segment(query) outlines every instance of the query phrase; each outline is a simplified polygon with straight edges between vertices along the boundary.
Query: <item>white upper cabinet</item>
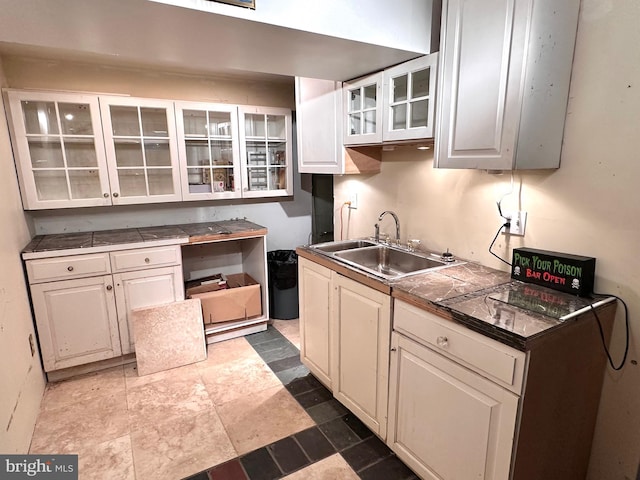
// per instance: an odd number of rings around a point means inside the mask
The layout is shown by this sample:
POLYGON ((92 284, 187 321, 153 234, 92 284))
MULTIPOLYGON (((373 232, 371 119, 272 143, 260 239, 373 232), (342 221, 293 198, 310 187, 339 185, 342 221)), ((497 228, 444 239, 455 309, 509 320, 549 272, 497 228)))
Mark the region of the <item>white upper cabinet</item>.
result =
POLYGON ((104 132, 113 204, 137 204, 157 202, 181 201, 181 194, 174 109, 173 102, 166 100, 159 100, 123 97, 100 96, 101 113, 104 132))
POLYGON ((246 198, 259 197, 286 196, 293 195, 293 175, 291 137, 291 111, 282 108, 239 106, 240 126, 240 151, 243 189, 242 196, 246 198))
POLYGON ((382 138, 384 142, 429 138, 433 138, 434 132, 435 104, 435 91, 438 54, 434 53, 399 65, 385 70, 383 74, 383 129, 382 138))
POLYGON ((111 194, 97 97, 90 95, 9 90, 6 94, 9 106, 10 124, 17 170, 22 192, 23 205, 26 210, 111 205, 111 194))
POLYGON ((382 142, 382 95, 383 71, 344 83, 343 90, 345 120, 343 141, 344 145, 360 145, 373 144, 382 142))
POLYGON ((185 102, 175 102, 183 200, 202 200, 241 197, 241 180, 238 120, 238 108, 234 105, 185 102))
POLYGON ((528 0, 445 0, 443 4, 440 49, 441 61, 439 79, 435 166, 442 168, 472 168, 497 170, 559 168, 561 150, 580 1, 528 0))

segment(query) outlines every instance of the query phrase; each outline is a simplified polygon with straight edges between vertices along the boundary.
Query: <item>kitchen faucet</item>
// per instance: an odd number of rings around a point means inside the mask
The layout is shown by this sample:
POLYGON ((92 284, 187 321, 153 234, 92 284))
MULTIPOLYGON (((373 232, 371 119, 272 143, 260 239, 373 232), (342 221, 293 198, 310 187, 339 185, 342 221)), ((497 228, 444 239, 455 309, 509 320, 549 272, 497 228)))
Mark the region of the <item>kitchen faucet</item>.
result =
MULTIPOLYGON (((390 214, 394 218, 396 229, 396 241, 399 246, 400 242, 400 229, 398 216, 392 211, 385 211, 380 214, 378 218, 378 223, 382 220, 385 214, 390 214)), ((379 243, 379 224, 377 223, 374 225, 375 229, 375 241, 379 243)))

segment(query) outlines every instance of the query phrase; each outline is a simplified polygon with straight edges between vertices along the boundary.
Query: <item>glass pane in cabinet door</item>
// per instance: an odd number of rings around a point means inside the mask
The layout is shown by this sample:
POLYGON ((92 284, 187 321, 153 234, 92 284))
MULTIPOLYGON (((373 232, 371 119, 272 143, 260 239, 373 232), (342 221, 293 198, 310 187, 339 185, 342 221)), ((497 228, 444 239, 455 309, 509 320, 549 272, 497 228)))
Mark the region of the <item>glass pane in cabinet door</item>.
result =
POLYGON ((403 75, 392 79, 392 102, 394 103, 403 101, 407 101, 408 85, 408 75, 403 75))
POLYGON ((26 134, 58 134, 59 132, 57 121, 57 116, 54 102, 26 101, 21 101, 22 105, 25 122, 26 134))
POLYGON ((427 96, 429 95, 430 79, 430 69, 429 68, 412 73, 412 93, 411 98, 417 98, 427 96))
POLYGON ((207 140, 185 140, 186 157, 188 166, 198 166, 209 165, 209 149, 207 140))
POLYGON ((247 164, 250 166, 262 166, 267 164, 267 156, 264 144, 256 144, 248 143, 247 148, 247 164))
POLYGON ((232 141, 211 141, 211 152, 210 157, 214 165, 233 165, 233 158, 232 141))
POLYGON ((147 166, 171 166, 171 159, 168 141, 163 141, 153 140, 151 141, 145 140, 144 144, 145 152, 145 157, 147 166))
POLYGON ((248 170, 248 190, 267 190, 267 168, 251 168, 251 166, 248 170))
POLYGON ((141 196, 146 196, 147 194, 145 171, 144 169, 118 169, 118 177, 120 189, 119 195, 122 197, 141 196))
POLYGON ((359 135, 361 132, 361 118, 360 113, 356 113, 354 114, 350 114, 349 117, 349 134, 352 135, 359 135))
POLYGON ((64 163, 61 144, 58 138, 43 138, 37 140, 33 139, 29 139, 29 148, 32 165, 33 168, 64 168, 64 163))
POLYGON ((429 99, 412 102, 410 103, 411 113, 410 124, 412 128, 419 127, 426 127, 428 124, 428 115, 429 99))
POLYGON ((284 143, 269 143, 269 161, 270 165, 286 165, 286 152, 284 143))
POLYGON ((165 108, 140 108, 141 115, 143 135, 147 137, 168 137, 167 112, 165 108))
MULTIPOLYGON (((174 193, 173 182, 172 169, 167 169, 151 168, 147 170, 149 186, 149 195, 166 195, 174 193)), ((206 173, 209 170, 205 170, 206 173)))
POLYGON ((245 135, 248 137, 255 137, 266 138, 265 119, 265 115, 261 114, 246 114, 245 117, 245 135))
POLYGON ((118 136, 140 136, 140 130, 138 110, 137 107, 131 106, 122 106, 110 105, 110 113, 112 125, 113 135, 118 136))
POLYGON ((190 193, 210 193, 212 190, 211 185, 209 181, 209 169, 201 168, 187 168, 187 175, 190 193))
POLYGON ((139 141, 129 140, 131 141, 116 141, 115 144, 116 162, 119 167, 143 166, 143 159, 141 146, 139 141))
POLYGON ((207 126, 206 112, 195 110, 183 110, 183 117, 184 131, 185 135, 202 136, 208 135, 207 126))
POLYGON ((98 170, 71 170, 68 172, 72 199, 86 199, 99 198, 103 196, 103 192, 101 190, 100 180, 98 170))
POLYGON ((286 138, 286 128, 285 117, 280 115, 267 115, 268 137, 271 138, 282 139, 286 138))
POLYGON ((232 168, 213 168, 212 171, 212 176, 213 192, 221 192, 234 191, 235 187, 234 179, 233 170, 232 168))
POLYGON ((63 103, 59 103, 58 106, 60 116, 60 120, 63 134, 70 135, 93 135, 93 131, 90 108, 89 104, 63 103))
POLYGON ((364 126, 363 134, 371 134, 376 132, 376 113, 373 109, 372 111, 368 111, 364 112, 364 123, 363 128, 364 126))
POLYGON ((349 91, 349 112, 356 112, 362 110, 361 89, 357 88, 349 91))
POLYGON ((363 88, 364 94, 364 100, 363 109, 375 108, 377 103, 377 85, 373 84, 363 88))
POLYGON ((231 120, 230 113, 226 112, 208 112, 209 118, 209 136, 221 136, 230 137, 232 133, 231 128, 231 120))
POLYGON ((280 167, 270 168, 270 189, 286 189, 286 168, 280 167))
POLYGON ((408 104, 404 103, 391 107, 392 113, 392 130, 407 129, 407 105, 408 104))
POLYGON ((65 138, 65 153, 68 167, 97 167, 97 161, 94 140, 87 138, 69 138, 65 138))
POLYGON ((61 170, 38 170, 33 172, 38 200, 68 200, 69 196, 65 171, 61 170))

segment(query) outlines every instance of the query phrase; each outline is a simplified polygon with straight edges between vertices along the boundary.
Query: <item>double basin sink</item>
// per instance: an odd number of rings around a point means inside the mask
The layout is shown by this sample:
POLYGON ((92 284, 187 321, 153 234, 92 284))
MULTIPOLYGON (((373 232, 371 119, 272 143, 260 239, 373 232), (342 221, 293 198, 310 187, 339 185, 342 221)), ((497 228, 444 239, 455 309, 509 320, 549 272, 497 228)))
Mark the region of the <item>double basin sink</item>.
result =
POLYGON ((377 277, 387 280, 395 280, 410 275, 423 272, 437 268, 443 268, 459 263, 454 260, 444 259, 439 255, 410 251, 397 247, 366 240, 346 240, 310 245, 311 248, 337 261, 367 272, 377 277))

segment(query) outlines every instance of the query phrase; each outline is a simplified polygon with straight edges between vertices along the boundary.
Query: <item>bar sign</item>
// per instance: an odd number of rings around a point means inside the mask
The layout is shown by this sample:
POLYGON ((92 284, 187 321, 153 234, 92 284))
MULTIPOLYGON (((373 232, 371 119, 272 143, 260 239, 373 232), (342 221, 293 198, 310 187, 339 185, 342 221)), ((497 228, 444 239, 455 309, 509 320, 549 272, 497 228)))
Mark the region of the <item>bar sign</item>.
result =
POLYGON ((524 282, 536 284, 557 290, 581 296, 589 296, 593 290, 596 258, 528 248, 517 248, 513 250, 512 269, 511 277, 524 282))

